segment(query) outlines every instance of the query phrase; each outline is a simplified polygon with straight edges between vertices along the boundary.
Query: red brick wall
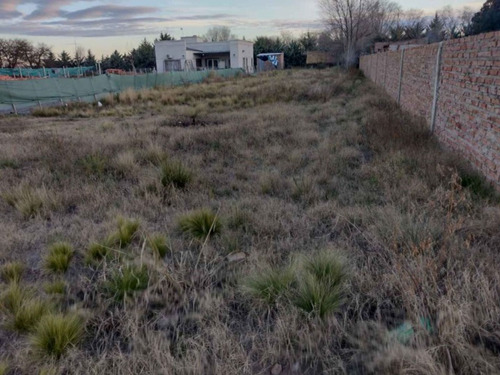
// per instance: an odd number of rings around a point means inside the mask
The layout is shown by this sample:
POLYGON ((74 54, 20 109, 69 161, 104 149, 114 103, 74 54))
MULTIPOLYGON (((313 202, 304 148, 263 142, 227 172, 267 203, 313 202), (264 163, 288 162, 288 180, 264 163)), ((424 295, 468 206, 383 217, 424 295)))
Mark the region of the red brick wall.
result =
MULTIPOLYGON (((435 133, 440 141, 449 148, 455 150, 468 159, 475 168, 481 172, 500 189, 500 31, 443 42, 439 73, 439 85, 437 94, 436 117, 434 127, 435 133)), ((430 126, 434 93, 437 58, 439 43, 405 50, 401 85, 401 107, 413 113, 426 118, 430 126)), ((390 96, 397 101, 399 92, 400 63, 402 51, 381 53, 361 57, 360 66, 365 75, 385 89, 390 96)))

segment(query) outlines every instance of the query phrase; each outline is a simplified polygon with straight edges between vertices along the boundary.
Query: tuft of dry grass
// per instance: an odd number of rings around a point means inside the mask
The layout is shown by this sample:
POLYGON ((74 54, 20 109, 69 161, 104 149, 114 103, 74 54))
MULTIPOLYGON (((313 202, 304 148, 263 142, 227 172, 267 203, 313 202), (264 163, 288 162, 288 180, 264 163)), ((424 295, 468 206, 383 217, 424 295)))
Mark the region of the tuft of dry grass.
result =
POLYGON ((21 213, 24 218, 27 219, 33 218, 40 215, 44 216, 48 215, 51 211, 55 210, 59 207, 59 203, 54 194, 44 187, 34 189, 24 186, 22 186, 7 192, 2 193, 2 198, 11 206, 21 213))

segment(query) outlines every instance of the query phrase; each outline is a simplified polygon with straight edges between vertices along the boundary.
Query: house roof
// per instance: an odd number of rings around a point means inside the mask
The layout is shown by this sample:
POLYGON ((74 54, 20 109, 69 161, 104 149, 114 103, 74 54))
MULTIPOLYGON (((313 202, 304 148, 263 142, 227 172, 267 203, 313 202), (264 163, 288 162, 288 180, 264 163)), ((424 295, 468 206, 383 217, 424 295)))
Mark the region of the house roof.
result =
POLYGON ((278 53, 262 53, 257 55, 257 57, 272 56, 277 56, 283 54, 280 52, 276 52, 278 53))

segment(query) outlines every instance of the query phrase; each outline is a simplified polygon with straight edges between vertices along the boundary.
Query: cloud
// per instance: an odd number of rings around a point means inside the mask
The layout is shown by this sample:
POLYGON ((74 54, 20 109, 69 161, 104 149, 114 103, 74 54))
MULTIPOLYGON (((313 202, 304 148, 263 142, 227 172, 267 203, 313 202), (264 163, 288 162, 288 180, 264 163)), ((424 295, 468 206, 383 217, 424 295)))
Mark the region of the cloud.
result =
POLYGON ((6 20, 16 18, 22 16, 21 12, 17 11, 17 6, 20 4, 21 0, 2 0, 0 3, 0 19, 4 19, 6 20))
POLYGON ((137 15, 144 14, 154 13, 158 9, 154 7, 134 6, 103 5, 101 6, 96 6, 83 9, 76 11, 63 13, 62 16, 67 19, 78 19, 101 18, 110 18, 129 17, 137 15))

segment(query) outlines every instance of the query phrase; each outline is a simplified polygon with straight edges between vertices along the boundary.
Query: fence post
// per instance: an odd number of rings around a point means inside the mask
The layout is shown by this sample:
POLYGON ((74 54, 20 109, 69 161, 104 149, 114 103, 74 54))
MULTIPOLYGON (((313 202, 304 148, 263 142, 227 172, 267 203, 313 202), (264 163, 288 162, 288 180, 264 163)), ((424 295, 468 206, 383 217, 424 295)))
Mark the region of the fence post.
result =
POLYGON ((405 54, 405 49, 402 49, 400 65, 399 81, 398 94, 398 98, 397 103, 400 104, 401 98, 402 85, 403 71, 404 58, 405 54))
POLYGON ((14 111, 15 114, 17 115, 18 114, 17 109, 14 103, 12 103, 12 107, 14 111))
POLYGON ((385 52, 384 55, 385 55, 384 66, 384 88, 386 88, 386 84, 387 70, 387 62, 388 52, 385 52))
POLYGON ((375 82, 377 85, 378 81, 378 67, 379 57, 379 53, 376 53, 376 65, 375 70, 376 68, 375 75, 375 82))
POLYGON ((439 87, 441 60, 443 46, 443 42, 440 42, 437 53, 436 61, 435 78, 433 95, 433 99, 431 113, 431 125, 430 127, 431 133, 434 132, 436 118, 437 104, 439 87))

